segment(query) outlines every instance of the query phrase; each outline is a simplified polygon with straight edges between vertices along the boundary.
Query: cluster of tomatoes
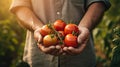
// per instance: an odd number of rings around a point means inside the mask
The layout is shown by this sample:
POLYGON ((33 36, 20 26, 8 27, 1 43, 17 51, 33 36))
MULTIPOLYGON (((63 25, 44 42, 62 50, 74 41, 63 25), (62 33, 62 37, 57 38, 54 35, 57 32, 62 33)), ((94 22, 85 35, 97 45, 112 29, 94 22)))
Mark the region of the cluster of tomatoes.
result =
POLYGON ((40 32, 43 37, 43 45, 46 47, 50 47, 48 46, 60 44, 63 46, 63 45, 66 46, 77 47, 78 46, 77 37, 79 33, 79 30, 77 25, 72 23, 67 24, 62 20, 56 20, 53 24, 49 24, 45 25, 41 28, 40 32))

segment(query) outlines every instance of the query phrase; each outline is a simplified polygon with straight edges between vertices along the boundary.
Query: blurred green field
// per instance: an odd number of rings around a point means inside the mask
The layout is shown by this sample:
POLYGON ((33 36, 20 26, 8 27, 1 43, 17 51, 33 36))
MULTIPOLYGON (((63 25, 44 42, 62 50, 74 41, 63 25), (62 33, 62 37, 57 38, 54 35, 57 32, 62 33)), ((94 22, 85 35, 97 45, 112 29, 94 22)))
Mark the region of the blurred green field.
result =
MULTIPOLYGON (((25 34, 25 30, 19 26, 14 15, 12 15, 9 11, 10 4, 12 0, 1 0, 0 5, 0 67, 16 67, 16 64, 18 64, 22 58, 23 50, 24 50, 25 34)), ((113 55, 112 51, 115 46, 113 42, 113 40, 115 37, 114 32, 113 34, 113 29, 118 26, 119 28, 120 24, 120 10, 119 8, 120 4, 120 0, 110 0, 110 1, 112 5, 110 9, 106 12, 104 17, 103 18, 103 19, 99 25, 93 30, 93 34, 95 46, 95 49, 97 57, 96 56, 97 60, 97 67, 110 67, 111 61, 113 55)), ((118 32, 120 32, 119 30, 118 32)))

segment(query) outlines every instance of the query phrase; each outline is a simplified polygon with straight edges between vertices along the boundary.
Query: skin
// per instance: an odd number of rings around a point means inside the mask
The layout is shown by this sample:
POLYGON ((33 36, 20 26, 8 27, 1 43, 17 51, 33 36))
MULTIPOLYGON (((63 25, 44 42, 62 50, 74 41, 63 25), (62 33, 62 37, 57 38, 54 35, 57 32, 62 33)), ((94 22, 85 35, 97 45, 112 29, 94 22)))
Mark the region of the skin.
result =
POLYGON ((27 7, 17 7, 19 8, 15 9, 14 13, 20 22, 19 23, 19 24, 28 30, 29 30, 34 33, 34 37, 37 43, 37 44, 41 51, 42 51, 47 54, 56 55, 60 55, 62 52, 61 48, 60 50, 61 47, 59 45, 47 47, 42 46, 42 43, 41 42, 43 37, 42 36, 39 31, 40 31, 41 28, 39 27, 41 27, 45 24, 42 22, 41 22, 31 9, 27 7))
POLYGON ((78 37, 78 43, 82 45, 77 48, 69 47, 65 47, 62 49, 61 50, 61 46, 57 45, 56 46, 44 47, 41 42, 42 41, 42 37, 40 33, 39 32, 41 28, 39 28, 45 24, 41 22, 37 17, 32 10, 26 7, 21 7, 17 8, 14 12, 17 17, 19 20, 21 25, 27 29, 34 33, 34 37, 37 42, 37 44, 40 50, 47 54, 56 55, 54 56, 61 55, 73 55, 80 54, 84 49, 85 48, 90 35, 90 33, 100 21, 101 20, 103 16, 105 11, 105 7, 103 3, 101 2, 96 2, 98 3, 94 3, 89 6, 84 16, 80 22, 79 26, 78 24, 79 30, 81 32, 78 37))
POLYGON ((99 2, 100 3, 94 3, 91 5, 89 7, 87 11, 84 16, 80 22, 79 26, 78 24, 79 30, 81 32, 78 37, 78 43, 82 46, 77 47, 79 48, 68 47, 64 47, 63 50, 65 51, 64 56, 65 54, 72 55, 73 55, 81 53, 83 51, 87 44, 88 38, 89 40, 90 33, 95 27, 96 26, 98 25, 103 16, 105 11, 105 7, 103 3, 99 2))

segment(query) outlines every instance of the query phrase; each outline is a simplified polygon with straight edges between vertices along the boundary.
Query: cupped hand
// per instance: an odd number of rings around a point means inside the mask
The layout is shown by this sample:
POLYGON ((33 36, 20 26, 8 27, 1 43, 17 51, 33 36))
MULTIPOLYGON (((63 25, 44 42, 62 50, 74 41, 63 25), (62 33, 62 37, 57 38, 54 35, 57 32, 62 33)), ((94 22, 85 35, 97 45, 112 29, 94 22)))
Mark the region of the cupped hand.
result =
POLYGON ((43 38, 41 34, 40 33, 40 29, 42 28, 39 28, 35 30, 34 33, 34 37, 37 42, 37 45, 40 50, 45 53, 48 54, 57 56, 61 54, 62 52, 61 46, 59 45, 58 45, 53 46, 45 47, 42 42, 42 38, 43 38))
POLYGON ((83 51, 86 46, 89 39, 90 34, 89 30, 85 27, 79 27, 80 34, 79 34, 77 39, 78 43, 79 46, 77 48, 71 47, 64 47, 63 49, 64 53, 62 54, 66 55, 64 54, 70 55, 74 55, 79 54, 83 51))
POLYGON ((61 55, 62 52, 61 47, 60 45, 52 46, 46 47, 42 45, 44 44, 38 44, 38 46, 43 53, 44 51, 44 53, 52 55, 57 56, 61 55))

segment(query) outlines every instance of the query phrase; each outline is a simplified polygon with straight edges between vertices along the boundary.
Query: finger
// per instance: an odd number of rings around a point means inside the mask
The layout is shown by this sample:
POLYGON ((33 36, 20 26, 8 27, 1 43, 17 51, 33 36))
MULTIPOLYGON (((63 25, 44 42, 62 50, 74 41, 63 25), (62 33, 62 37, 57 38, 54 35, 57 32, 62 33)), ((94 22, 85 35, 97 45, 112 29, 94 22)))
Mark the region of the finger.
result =
POLYGON ((64 54, 63 53, 63 49, 60 49, 59 54, 60 55, 64 54))
POLYGON ((55 48, 55 46, 45 47, 41 44, 38 45, 38 46, 41 50, 42 51, 47 54, 50 54, 55 48))
POLYGON ((60 45, 60 44, 56 46, 56 49, 59 49, 59 54, 57 55, 62 55, 63 51, 63 45, 60 45))
POLYGON ((38 30, 37 28, 34 32, 34 37, 37 38, 37 34, 38 36, 40 34, 39 30, 40 32, 40 27, 38 30))
POLYGON ((56 49, 60 50, 61 48, 61 46, 60 45, 56 45, 56 49))
POLYGON ((66 54, 67 55, 73 55, 73 53, 67 49, 70 47, 64 47, 63 50, 66 54))
POLYGON ((38 43, 40 43, 42 42, 42 35, 40 33, 38 36, 38 41, 37 39, 38 43))
POLYGON ((78 37, 78 43, 80 44, 87 40, 89 37, 89 33, 87 32, 82 32, 78 37))
POLYGON ((78 47, 80 48, 69 47, 68 50, 73 54, 79 54, 83 51, 86 46, 86 44, 82 44, 82 45, 78 47))
POLYGON ((80 33, 81 32, 78 37, 78 43, 80 43, 80 44, 88 38, 89 38, 90 34, 90 32, 87 28, 83 27, 79 28, 80 33))
POLYGON ((34 37, 37 42, 41 42, 42 40, 42 36, 39 31, 40 31, 40 27, 39 29, 35 30, 34 35, 34 37))
POLYGON ((57 56, 60 54, 60 49, 61 49, 60 45, 56 45, 55 48, 56 46, 55 50, 52 51, 51 54, 57 56))

